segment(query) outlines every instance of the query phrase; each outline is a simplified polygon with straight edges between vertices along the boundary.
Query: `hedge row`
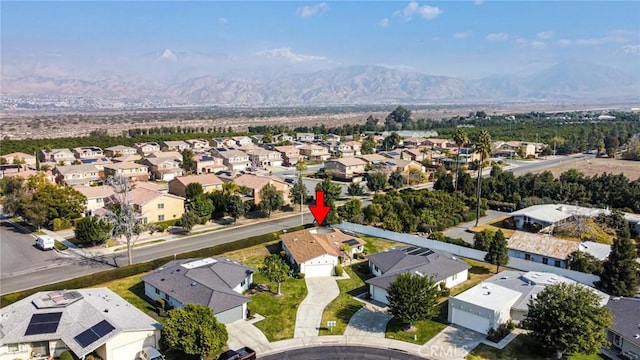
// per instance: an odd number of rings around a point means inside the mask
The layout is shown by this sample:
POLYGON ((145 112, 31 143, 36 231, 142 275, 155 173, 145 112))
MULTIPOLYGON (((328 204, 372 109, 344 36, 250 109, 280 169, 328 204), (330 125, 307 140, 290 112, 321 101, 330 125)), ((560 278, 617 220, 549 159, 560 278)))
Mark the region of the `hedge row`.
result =
MULTIPOLYGON (((89 287, 156 269, 170 261, 174 260, 174 256, 168 256, 157 259, 148 262, 124 266, 114 269, 91 274, 64 281, 4 295, 0 297, 0 307, 4 307, 31 295, 38 292, 65 289, 73 289, 89 287)), ((237 250, 277 240, 284 231, 269 233, 251 237, 236 241, 222 244, 207 248, 183 253, 176 255, 175 259, 197 258, 215 256, 224 253, 237 250)), ((298 226, 285 230, 287 232, 300 230, 305 228, 305 226, 298 226)))

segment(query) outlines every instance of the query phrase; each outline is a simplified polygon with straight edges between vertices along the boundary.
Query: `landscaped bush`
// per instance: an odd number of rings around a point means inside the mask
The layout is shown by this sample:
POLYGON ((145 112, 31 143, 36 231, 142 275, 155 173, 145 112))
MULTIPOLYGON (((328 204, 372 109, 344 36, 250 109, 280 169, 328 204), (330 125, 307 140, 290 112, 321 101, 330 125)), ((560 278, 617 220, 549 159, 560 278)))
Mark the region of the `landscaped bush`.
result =
POLYGON ((303 280, 305 279, 305 273, 301 273, 303 272, 297 274, 297 278, 303 280))
POLYGON ((338 264, 335 267, 335 275, 338 276, 342 276, 344 272, 342 265, 338 264))
POLYGON ((511 320, 506 322, 499 325, 498 329, 491 328, 488 332, 487 339, 495 343, 499 342, 510 333, 515 329, 515 323, 511 320))
POLYGON ((169 227, 176 226, 177 223, 179 219, 171 219, 173 220, 168 220, 156 223, 151 225, 152 226, 160 232, 162 232, 166 231, 169 227))
POLYGON ((74 358, 70 351, 65 351, 60 354, 60 360, 74 360, 74 358))
POLYGON ((69 219, 63 218, 54 218, 52 222, 53 230, 56 231, 72 228, 72 223, 69 219))

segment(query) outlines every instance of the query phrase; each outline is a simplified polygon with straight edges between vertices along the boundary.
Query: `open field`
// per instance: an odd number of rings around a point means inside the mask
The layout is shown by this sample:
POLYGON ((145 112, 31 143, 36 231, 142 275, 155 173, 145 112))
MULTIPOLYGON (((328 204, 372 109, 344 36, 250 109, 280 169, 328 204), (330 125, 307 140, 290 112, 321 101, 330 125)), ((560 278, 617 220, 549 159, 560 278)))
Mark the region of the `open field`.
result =
MULTIPOLYGON (((544 170, 550 170, 554 176, 557 177, 562 173, 570 169, 576 169, 583 173, 586 176, 591 176, 604 173, 620 174, 621 173, 631 180, 635 180, 640 178, 640 162, 635 161, 619 160, 604 158, 592 158, 588 159, 566 164, 561 164, 544 170)), ((543 172, 541 171, 532 171, 535 173, 543 172)))

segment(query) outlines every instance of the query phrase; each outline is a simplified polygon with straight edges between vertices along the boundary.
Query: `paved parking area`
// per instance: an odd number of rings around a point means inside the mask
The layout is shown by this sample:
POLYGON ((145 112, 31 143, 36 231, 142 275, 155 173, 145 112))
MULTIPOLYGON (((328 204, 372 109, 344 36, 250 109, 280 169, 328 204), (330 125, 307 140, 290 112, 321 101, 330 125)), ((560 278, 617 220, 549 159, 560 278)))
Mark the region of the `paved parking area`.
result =
POLYGON ((365 303, 365 306, 356 312, 351 318, 345 330, 344 335, 347 336, 362 336, 384 338, 387 324, 392 317, 392 315, 386 311, 388 309, 369 303, 365 303))
POLYGON ((307 295, 298 308, 294 332, 294 338, 298 338, 318 336, 322 318, 323 311, 328 304, 339 295, 339 290, 335 277, 311 277, 305 279, 308 291, 307 295))

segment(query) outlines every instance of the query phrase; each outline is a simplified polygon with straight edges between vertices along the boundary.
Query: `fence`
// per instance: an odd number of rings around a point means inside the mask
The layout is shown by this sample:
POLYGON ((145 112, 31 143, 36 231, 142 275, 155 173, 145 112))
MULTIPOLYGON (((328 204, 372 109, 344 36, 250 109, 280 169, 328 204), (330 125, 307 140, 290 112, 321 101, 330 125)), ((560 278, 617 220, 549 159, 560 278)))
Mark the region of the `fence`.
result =
MULTIPOLYGON (((403 233, 399 233, 370 226, 356 224, 347 222, 343 222, 332 226, 340 229, 404 243, 411 245, 446 251, 457 256, 476 260, 483 261, 486 254, 486 252, 457 245, 443 242, 403 233)), ((593 286, 594 282, 599 280, 599 276, 529 261, 520 258, 510 257, 508 267, 523 271, 551 272, 569 278, 586 285, 593 286)))

